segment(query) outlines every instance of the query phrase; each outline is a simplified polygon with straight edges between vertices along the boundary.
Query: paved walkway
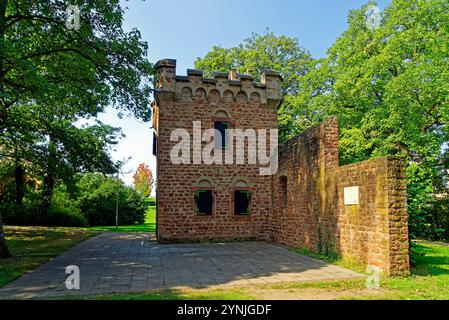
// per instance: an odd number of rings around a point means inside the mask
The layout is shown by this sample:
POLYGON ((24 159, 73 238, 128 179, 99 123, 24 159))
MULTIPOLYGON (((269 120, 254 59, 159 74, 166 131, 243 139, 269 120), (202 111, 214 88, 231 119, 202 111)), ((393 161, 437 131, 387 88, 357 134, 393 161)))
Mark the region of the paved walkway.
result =
POLYGON ((212 243, 194 244, 176 244, 162 245, 150 239, 150 234, 128 233, 104 233, 79 244, 47 263, 0 289, 0 299, 11 298, 15 299, 46 298, 58 296, 115 293, 127 293, 158 289, 185 287, 192 288, 242 286, 253 284, 332 280, 360 277, 361 275, 349 270, 315 259, 292 252, 282 246, 261 242, 212 243), (65 268, 70 265, 77 265, 80 270, 80 290, 67 290, 65 284, 66 275, 65 268))

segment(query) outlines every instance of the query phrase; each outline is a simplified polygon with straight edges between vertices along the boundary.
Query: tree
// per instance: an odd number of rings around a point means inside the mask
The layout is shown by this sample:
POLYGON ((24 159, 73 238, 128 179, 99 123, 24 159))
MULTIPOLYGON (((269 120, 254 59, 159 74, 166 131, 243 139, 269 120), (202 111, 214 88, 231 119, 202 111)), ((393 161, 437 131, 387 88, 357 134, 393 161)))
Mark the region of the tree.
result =
POLYGON ((313 60, 309 52, 301 47, 297 39, 288 37, 283 35, 277 36, 268 31, 262 35, 255 33, 236 47, 224 48, 216 46, 202 58, 197 58, 195 62, 195 67, 204 70, 206 74, 210 75, 215 71, 228 72, 233 68, 237 68, 240 73, 246 73, 249 69, 253 74, 257 80, 264 69, 274 69, 280 72, 284 78, 283 85, 284 92, 287 94, 293 94, 297 92, 298 80, 301 76, 307 74, 310 69, 313 60))
POLYGON ((11 257, 11 254, 7 246, 6 245, 6 241, 4 235, 4 231, 1 211, 2 209, 0 205, 0 257, 3 258, 7 258, 11 257))
POLYGON ((153 183, 154 183, 153 176, 151 169, 146 164, 142 163, 141 163, 133 176, 134 181, 133 182, 134 188, 142 195, 146 197, 148 197, 151 195, 153 183))
POLYGON ((449 72, 447 67, 449 56, 449 2, 442 0, 393 0, 382 14, 380 25, 376 28, 369 28, 366 22, 366 11, 371 2, 361 8, 350 12, 348 20, 348 28, 328 50, 328 57, 322 60, 306 75, 299 80, 299 93, 283 104, 293 110, 286 116, 282 108, 280 119, 285 118, 298 127, 296 119, 310 119, 312 123, 333 115, 338 116, 340 124, 340 141, 341 163, 348 163, 388 155, 402 156, 407 164, 410 221, 412 233, 423 226, 419 220, 433 195, 445 189, 447 149, 442 147, 448 142, 449 94, 449 72))
MULTIPOLYGON (((95 117, 108 106, 114 107, 122 113, 127 112, 145 121, 149 119, 148 97, 151 91, 149 82, 153 69, 147 58, 147 44, 141 40, 140 32, 135 29, 127 33, 123 31, 123 10, 117 0, 78 1, 81 16, 79 29, 67 28, 67 1, 0 0, 0 135, 2 139, 0 149, 8 158, 12 156, 19 167, 23 161, 34 162, 38 156, 40 166, 45 167, 44 182, 46 189, 44 196, 49 200, 54 184, 54 173, 67 169, 78 171, 80 167, 86 167, 101 158, 102 165, 110 161, 103 149, 113 130, 100 125, 92 129, 78 130, 73 124, 79 119, 95 117), (104 132, 99 142, 95 140, 97 132, 104 132), (32 119, 29 126, 23 119, 32 119), (43 147, 39 144, 43 138, 46 142, 43 147), (93 142, 94 148, 86 148, 93 142), (44 119, 50 113, 50 119, 44 119), (17 127, 23 131, 17 132, 17 127)), ((4 234, 0 232, 0 253, 5 247, 4 234)))
POLYGON ((23 181, 25 162, 34 169, 34 173, 42 177, 43 183, 43 209, 49 208, 52 193, 56 180, 61 180, 70 186, 72 177, 77 173, 94 171, 112 174, 115 170, 107 149, 116 144, 121 130, 99 123, 86 127, 75 126, 72 122, 76 119, 69 107, 64 109, 64 113, 58 112, 58 106, 44 108, 33 105, 15 107, 8 122, 8 127, 0 139, 0 143, 4 148, 0 153, 4 157, 12 159, 16 162, 16 182, 21 181, 21 192, 16 192, 16 203, 20 205, 24 196, 23 187, 23 181), (20 113, 20 121, 13 121, 19 119, 20 113))
POLYGON ((76 191, 74 195, 75 202, 81 210, 88 220, 91 226, 106 225, 114 225, 116 214, 116 197, 118 191, 119 208, 120 212, 119 219, 119 224, 126 224, 143 223, 145 213, 147 206, 144 196, 131 187, 127 186, 120 180, 97 173, 86 173, 88 174, 77 175, 79 178, 76 184, 76 191))

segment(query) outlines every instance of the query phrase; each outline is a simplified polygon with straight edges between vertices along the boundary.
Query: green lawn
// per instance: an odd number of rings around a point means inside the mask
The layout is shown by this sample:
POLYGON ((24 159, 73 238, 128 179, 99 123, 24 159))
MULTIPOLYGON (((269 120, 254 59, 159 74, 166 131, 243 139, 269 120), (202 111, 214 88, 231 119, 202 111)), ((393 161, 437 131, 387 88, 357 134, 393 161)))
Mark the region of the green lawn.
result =
MULTIPOLYGON (((393 299, 397 300, 420 299, 438 299, 449 300, 449 244, 439 243, 418 242, 416 250, 418 254, 415 258, 415 265, 411 270, 411 275, 407 277, 395 277, 383 279, 381 286, 384 294, 379 294, 359 296, 349 296, 344 298, 351 299, 393 299)), ((345 262, 332 259, 327 259, 326 257, 305 251, 299 253, 311 255, 340 265, 360 272, 364 271, 356 264, 352 265, 346 261, 345 262)), ((347 289, 352 288, 357 288, 362 289, 364 286, 364 282, 351 282, 344 285, 347 289)))
POLYGON ((116 227, 117 226, 102 226, 82 228, 84 230, 96 231, 101 232, 155 232, 156 228, 156 207, 152 206, 146 211, 145 219, 143 224, 124 225, 116 227))
POLYGON ((445 245, 425 243, 418 243, 417 248, 420 253, 425 254, 416 258, 416 267, 412 269, 412 276, 403 278, 392 278, 386 279, 384 283, 385 287, 392 291, 385 295, 384 299, 428 299, 449 300, 449 244, 445 245))
POLYGON ((128 294, 115 294, 99 295, 91 297, 92 296, 85 296, 81 297, 73 296, 62 297, 56 299, 65 300, 92 300, 90 299, 99 300, 251 300, 256 299, 256 296, 241 290, 232 289, 228 290, 207 289, 195 290, 184 290, 176 289, 170 290, 156 290, 144 293, 128 294))
POLYGON ((97 234, 96 232, 76 230, 72 228, 42 227, 5 227, 6 240, 13 257, 8 259, 0 259, 0 287, 17 278, 28 271, 33 269, 64 251, 90 237, 97 234))

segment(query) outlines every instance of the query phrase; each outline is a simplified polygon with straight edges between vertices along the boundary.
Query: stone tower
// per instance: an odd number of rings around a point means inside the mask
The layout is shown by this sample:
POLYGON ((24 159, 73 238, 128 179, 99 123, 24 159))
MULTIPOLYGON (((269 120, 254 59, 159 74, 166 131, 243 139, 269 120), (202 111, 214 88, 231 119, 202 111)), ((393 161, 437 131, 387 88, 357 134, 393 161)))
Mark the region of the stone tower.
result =
MULTIPOLYGON (((245 239, 269 240, 269 219, 271 208, 271 177, 259 174, 260 165, 248 162, 248 152, 245 153, 245 162, 238 164, 236 160, 231 164, 207 164, 197 159, 208 142, 194 143, 195 135, 201 139, 201 134, 208 129, 215 129, 223 133, 226 128, 247 130, 278 129, 277 111, 282 99, 281 76, 277 71, 266 70, 261 74, 261 83, 255 83, 253 77, 247 74, 238 74, 235 69, 227 73, 215 73, 213 78, 205 78, 200 70, 187 70, 187 76, 176 76, 176 60, 166 59, 156 63, 156 87, 155 100, 152 105, 154 126, 156 132, 157 176, 157 199, 158 203, 157 222, 157 236, 160 241, 187 241, 245 239), (180 141, 171 137, 176 129, 182 129, 189 137, 188 159, 182 163, 173 163, 171 153, 180 141)), ((222 149, 229 148, 227 142, 223 142, 222 149)), ((245 139, 245 151, 250 146, 245 139)))

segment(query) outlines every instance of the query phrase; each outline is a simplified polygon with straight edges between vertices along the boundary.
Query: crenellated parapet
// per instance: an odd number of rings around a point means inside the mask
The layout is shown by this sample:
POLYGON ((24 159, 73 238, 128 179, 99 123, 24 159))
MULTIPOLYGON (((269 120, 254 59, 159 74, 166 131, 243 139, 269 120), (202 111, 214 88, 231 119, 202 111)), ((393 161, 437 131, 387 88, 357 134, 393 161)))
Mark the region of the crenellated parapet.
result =
POLYGON ((186 76, 182 76, 176 75, 176 60, 172 59, 165 59, 157 62, 155 66, 156 72, 156 99, 160 99, 181 102, 193 102, 197 101, 202 102, 217 103, 221 102, 226 103, 252 103, 273 108, 277 108, 281 104, 282 98, 282 78, 279 72, 272 70, 264 70, 262 74, 260 83, 255 83, 252 75, 246 74, 238 74, 234 68, 229 73, 215 72, 213 78, 205 78, 202 70, 188 69, 186 76))

